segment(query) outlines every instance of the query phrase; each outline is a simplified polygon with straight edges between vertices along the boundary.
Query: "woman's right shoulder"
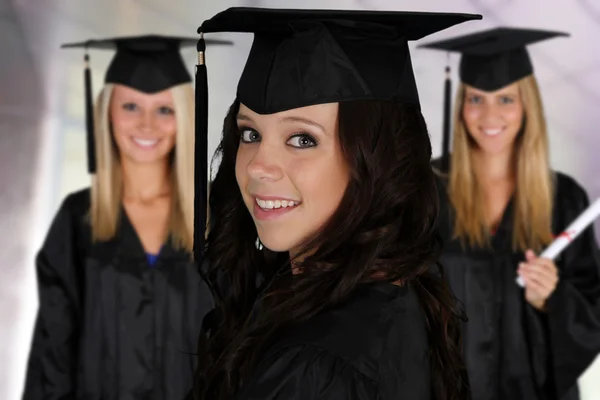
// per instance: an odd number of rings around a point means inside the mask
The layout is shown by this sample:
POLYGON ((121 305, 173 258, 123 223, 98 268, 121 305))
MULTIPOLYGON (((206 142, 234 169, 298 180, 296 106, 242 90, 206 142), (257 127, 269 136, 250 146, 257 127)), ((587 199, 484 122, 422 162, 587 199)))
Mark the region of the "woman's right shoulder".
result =
POLYGON ((88 214, 90 207, 90 188, 86 188, 75 192, 68 194, 63 200, 58 212, 59 215, 64 214, 76 219, 81 218, 88 214))
POLYGON ((58 238, 70 236, 78 236, 87 224, 90 205, 90 189, 83 189, 76 192, 71 193, 65 197, 54 216, 47 235, 45 243, 47 244, 58 238))

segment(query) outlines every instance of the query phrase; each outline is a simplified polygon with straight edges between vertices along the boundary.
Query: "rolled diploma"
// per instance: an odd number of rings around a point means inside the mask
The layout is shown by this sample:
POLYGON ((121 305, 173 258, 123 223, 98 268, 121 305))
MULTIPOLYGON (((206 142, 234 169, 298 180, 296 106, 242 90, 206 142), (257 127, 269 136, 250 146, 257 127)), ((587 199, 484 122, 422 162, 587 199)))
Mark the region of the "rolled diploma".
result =
MULTIPOLYGON (((539 258, 547 258, 553 260, 582 232, 600 215, 600 198, 597 198, 594 202, 575 219, 545 250, 540 254, 539 258)), ((516 280, 517 284, 522 287, 525 287, 525 283, 519 275, 516 280)))

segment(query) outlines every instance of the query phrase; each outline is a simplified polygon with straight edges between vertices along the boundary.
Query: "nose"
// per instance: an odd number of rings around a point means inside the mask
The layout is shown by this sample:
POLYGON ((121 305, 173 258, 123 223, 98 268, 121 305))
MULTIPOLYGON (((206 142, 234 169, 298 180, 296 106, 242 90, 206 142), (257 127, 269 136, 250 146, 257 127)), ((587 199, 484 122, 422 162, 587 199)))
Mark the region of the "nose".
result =
POLYGON ((254 152, 246 168, 248 174, 251 179, 263 181, 276 181, 282 178, 283 174, 283 171, 281 163, 281 154, 283 153, 283 149, 278 148, 276 146, 265 141, 262 141, 256 145, 254 152))
POLYGON ((484 121, 494 122, 502 118, 501 107, 491 102, 485 102, 482 107, 482 112, 481 116, 484 121))
POLYGON ((138 122, 138 127, 141 133, 152 133, 155 120, 154 122, 154 117, 153 113, 148 111, 149 110, 143 110, 140 114, 140 116, 138 122))

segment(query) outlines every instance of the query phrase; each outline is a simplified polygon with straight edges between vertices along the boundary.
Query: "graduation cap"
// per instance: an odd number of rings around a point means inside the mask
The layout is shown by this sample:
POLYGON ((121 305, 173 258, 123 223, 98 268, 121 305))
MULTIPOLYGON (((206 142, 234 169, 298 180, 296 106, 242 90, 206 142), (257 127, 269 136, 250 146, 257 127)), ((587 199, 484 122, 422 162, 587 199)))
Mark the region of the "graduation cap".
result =
POLYGON ((206 163, 207 111, 208 99, 203 34, 218 32, 231 32, 254 33, 254 40, 237 88, 237 99, 258 114, 270 114, 300 107, 324 103, 357 100, 390 100, 420 105, 407 43, 468 20, 481 19, 481 15, 446 13, 398 12, 331 10, 302 10, 286 9, 230 8, 205 21, 198 30, 201 35, 198 45, 199 61, 196 71, 196 156, 197 168, 196 195, 195 254, 199 255, 203 251, 207 209, 206 200, 206 163))
MULTIPOLYGON (((462 53, 459 69, 459 75, 462 82, 484 91, 496 91, 533 73, 533 67, 526 46, 541 41, 559 36, 569 36, 565 33, 552 31, 499 27, 494 29, 479 32, 436 42, 421 45, 418 47, 462 53)), ((447 74, 444 94, 443 153, 442 158, 443 170, 447 172, 450 129, 450 68, 446 67, 447 74)))
MULTIPOLYGON (((63 44, 60 48, 84 48, 86 52, 84 56, 85 64, 84 76, 85 92, 88 163, 88 172, 94 174, 96 170, 92 89, 91 74, 89 66, 89 60, 88 49, 116 50, 116 52, 106 72, 104 83, 121 84, 145 93, 153 94, 192 80, 179 51, 181 47, 191 46, 197 43, 197 38, 176 37, 153 35, 123 37, 95 40, 89 40, 84 42, 63 44)), ((208 44, 232 44, 227 41, 213 40, 208 44)))

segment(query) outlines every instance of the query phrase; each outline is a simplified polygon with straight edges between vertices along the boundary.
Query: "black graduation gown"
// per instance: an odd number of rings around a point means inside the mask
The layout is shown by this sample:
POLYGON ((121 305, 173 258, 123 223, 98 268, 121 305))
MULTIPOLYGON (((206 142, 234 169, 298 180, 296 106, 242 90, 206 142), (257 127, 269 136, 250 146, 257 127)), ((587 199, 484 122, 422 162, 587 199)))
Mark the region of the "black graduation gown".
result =
MULTIPOLYGON (((512 251, 512 200, 507 207, 489 248, 462 248, 458 239, 452 239, 453 224, 451 207, 447 195, 447 178, 440 178, 442 206, 440 229, 445 242, 441 260, 454 293, 464 305, 469 320, 465 326, 465 356, 474 400, 505 400, 578 399, 577 380, 594 359, 600 349, 600 256, 592 226, 585 230, 555 261, 558 268, 560 280, 556 289, 547 301, 546 312, 540 312, 526 302, 523 290, 515 283, 517 266, 524 258, 524 253, 512 251)), ((556 185, 552 218, 552 228, 555 235, 561 233, 589 204, 585 190, 571 178, 561 173, 555 173, 556 185)))
POLYGON ((89 208, 89 189, 67 196, 54 220, 44 244, 36 259, 40 303, 29 360, 24 400, 81 399, 123 400, 144 399, 182 399, 190 388, 196 363, 197 341, 203 316, 214 306, 210 295, 188 253, 176 250, 166 242, 154 267, 149 266, 141 243, 126 214, 122 213, 118 235, 110 242, 92 243, 90 229, 86 221, 89 208))
MULTIPOLYGON (((430 372, 428 350, 428 338, 424 316, 417 296, 410 286, 400 287, 386 283, 374 283, 359 289, 347 303, 335 309, 322 313, 303 323, 299 324, 280 336, 261 358, 254 373, 236 396, 235 400, 393 400, 402 399, 421 400, 430 399, 430 372)), ((191 392, 186 399, 193 400, 191 392)))

